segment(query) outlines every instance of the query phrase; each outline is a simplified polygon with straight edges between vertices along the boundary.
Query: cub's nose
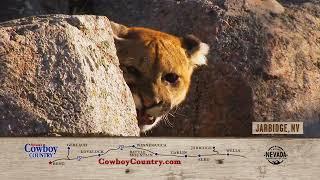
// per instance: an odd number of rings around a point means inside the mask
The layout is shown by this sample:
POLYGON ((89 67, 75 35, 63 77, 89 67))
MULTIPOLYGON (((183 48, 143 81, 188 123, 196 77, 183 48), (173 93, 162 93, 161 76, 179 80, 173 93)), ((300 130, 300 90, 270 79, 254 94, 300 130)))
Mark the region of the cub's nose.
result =
POLYGON ((155 98, 143 97, 143 103, 144 107, 149 108, 159 105, 163 104, 163 100, 162 102, 159 98, 155 98))

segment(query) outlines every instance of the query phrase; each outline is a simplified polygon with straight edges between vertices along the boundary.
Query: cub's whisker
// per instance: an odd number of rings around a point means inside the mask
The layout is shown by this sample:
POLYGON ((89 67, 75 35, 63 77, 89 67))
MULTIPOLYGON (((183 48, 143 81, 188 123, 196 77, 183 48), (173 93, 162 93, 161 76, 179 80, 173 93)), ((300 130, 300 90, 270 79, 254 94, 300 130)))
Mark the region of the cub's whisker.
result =
POLYGON ((172 128, 175 126, 170 122, 170 121, 168 117, 169 113, 171 115, 168 111, 164 116, 164 123, 168 126, 172 128))
POLYGON ((170 113, 167 113, 173 117, 175 117, 174 114, 170 113))

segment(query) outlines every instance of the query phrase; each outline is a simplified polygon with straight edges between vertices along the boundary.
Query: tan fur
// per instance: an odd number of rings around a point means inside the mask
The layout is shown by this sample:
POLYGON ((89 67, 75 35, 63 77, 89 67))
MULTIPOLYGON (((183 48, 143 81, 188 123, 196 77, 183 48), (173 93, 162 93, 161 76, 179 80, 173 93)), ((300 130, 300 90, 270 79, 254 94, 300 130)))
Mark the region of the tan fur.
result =
POLYGON ((139 114, 143 114, 139 120, 139 125, 142 131, 150 130, 161 118, 165 114, 171 109, 181 103, 185 98, 189 88, 192 73, 195 67, 206 62, 205 56, 208 52, 208 45, 196 41, 191 38, 191 43, 197 44, 195 48, 187 49, 184 39, 161 32, 145 28, 137 27, 128 28, 112 22, 112 26, 115 38, 117 53, 121 66, 120 66, 124 73, 124 77, 133 94, 139 114), (178 80, 174 83, 169 83, 172 82, 167 80, 170 73, 178 76, 178 80), (152 119, 149 123, 146 123, 146 116, 152 119))

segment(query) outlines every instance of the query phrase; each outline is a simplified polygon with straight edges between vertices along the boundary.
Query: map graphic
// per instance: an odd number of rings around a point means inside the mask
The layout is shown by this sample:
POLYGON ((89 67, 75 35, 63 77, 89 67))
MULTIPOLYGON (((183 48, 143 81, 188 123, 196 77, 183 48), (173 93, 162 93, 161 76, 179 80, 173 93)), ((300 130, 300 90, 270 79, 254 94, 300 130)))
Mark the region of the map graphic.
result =
MULTIPOLYGON (((66 147, 66 153, 65 157, 61 158, 57 158, 50 161, 49 160, 49 164, 52 164, 56 162, 65 161, 75 161, 75 160, 79 161, 84 159, 93 158, 105 157, 111 152, 117 152, 127 150, 139 150, 141 151, 150 153, 154 158, 159 157, 164 157, 185 158, 197 158, 208 157, 225 158, 229 156, 237 157, 242 158, 246 158, 246 156, 236 153, 226 152, 222 153, 216 150, 215 147, 208 148, 209 149, 204 152, 198 153, 197 154, 193 153, 187 153, 185 150, 185 153, 179 154, 175 154, 163 152, 165 150, 161 150, 161 152, 140 147, 136 145, 119 145, 118 147, 106 149, 102 153, 98 153, 89 155, 83 155, 79 154, 71 156, 71 152, 73 148, 69 146, 66 147)), ((232 149, 228 150, 226 151, 232 151, 230 150, 232 149)))
POLYGON ((1 151, 0 156, 0 170, 0 179, 16 179, 18 173, 20 179, 49 179, 73 179, 77 180, 92 179, 102 180, 107 179, 140 179, 211 179, 238 179, 246 179, 250 180, 257 179, 270 180, 279 179, 278 173, 286 174, 286 179, 296 180, 301 179, 313 179, 310 175, 320 174, 314 167, 319 167, 320 159, 319 155, 320 144, 318 139, 309 140, 299 139, 245 139, 225 138, 221 139, 201 138, 91 138, 33 138, 3 138, 0 142, 1 151), (269 163, 275 158, 282 163, 269 163))

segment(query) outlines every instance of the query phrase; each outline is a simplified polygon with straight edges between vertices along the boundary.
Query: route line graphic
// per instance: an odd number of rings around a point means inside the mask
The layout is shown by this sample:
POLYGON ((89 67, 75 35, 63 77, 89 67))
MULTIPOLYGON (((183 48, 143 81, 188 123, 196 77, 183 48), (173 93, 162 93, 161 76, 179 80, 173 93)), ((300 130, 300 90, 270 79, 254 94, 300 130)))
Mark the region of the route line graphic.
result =
POLYGON ((148 149, 141 148, 134 145, 128 146, 121 145, 117 148, 112 148, 105 151, 107 152, 92 155, 86 156, 78 156, 71 158, 69 157, 70 153, 70 147, 67 148, 67 154, 66 158, 62 158, 56 159, 52 161, 49 161, 49 164, 51 164, 55 162, 62 161, 78 160, 96 157, 100 157, 108 154, 109 152, 114 151, 121 151, 125 149, 132 148, 134 149, 146 151, 155 155, 156 156, 160 157, 161 156, 172 157, 176 157, 180 158, 185 157, 183 158, 192 157, 199 157, 218 156, 232 156, 244 158, 248 158, 245 156, 236 154, 228 153, 219 153, 219 151, 214 150, 212 154, 206 154, 190 155, 184 154, 186 155, 167 154, 160 153, 154 152, 148 149))

